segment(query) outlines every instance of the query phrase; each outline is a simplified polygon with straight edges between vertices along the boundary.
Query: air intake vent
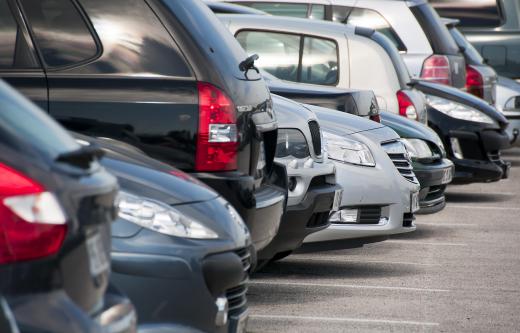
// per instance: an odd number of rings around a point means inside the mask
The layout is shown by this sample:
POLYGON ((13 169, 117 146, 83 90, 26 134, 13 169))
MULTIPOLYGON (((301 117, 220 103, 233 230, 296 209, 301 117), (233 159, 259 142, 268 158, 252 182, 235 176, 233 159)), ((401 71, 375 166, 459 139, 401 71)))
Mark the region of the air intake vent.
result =
POLYGON ((399 172, 404 178, 413 183, 419 183, 413 171, 413 168, 409 159, 408 154, 404 145, 399 141, 394 141, 392 142, 383 144, 382 147, 386 152, 399 172))
POLYGON ((321 155, 321 141, 320 128, 318 122, 314 121, 310 121, 309 124, 309 128, 311 133, 312 139, 313 148, 316 155, 319 156, 321 155))

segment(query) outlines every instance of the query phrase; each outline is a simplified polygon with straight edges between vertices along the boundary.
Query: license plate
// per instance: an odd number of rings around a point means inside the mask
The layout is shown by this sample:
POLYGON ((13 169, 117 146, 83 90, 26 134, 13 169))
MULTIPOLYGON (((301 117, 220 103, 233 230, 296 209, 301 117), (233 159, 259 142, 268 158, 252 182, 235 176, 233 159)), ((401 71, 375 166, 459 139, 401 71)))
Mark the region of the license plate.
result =
POLYGON ((93 277, 97 276, 109 269, 110 266, 100 234, 96 233, 87 239, 87 249, 89 256, 90 268, 90 272, 93 277))
POLYGON ((412 214, 420 209, 419 198, 419 192, 415 192, 411 194, 410 205, 412 214))
POLYGON ((446 184, 451 182, 453 177, 452 168, 447 168, 449 169, 444 170, 444 172, 442 180, 442 184, 446 184))
POLYGON ((334 199, 333 204, 332 210, 334 211, 338 211, 340 208, 342 197, 343 190, 341 189, 339 189, 335 191, 334 199))

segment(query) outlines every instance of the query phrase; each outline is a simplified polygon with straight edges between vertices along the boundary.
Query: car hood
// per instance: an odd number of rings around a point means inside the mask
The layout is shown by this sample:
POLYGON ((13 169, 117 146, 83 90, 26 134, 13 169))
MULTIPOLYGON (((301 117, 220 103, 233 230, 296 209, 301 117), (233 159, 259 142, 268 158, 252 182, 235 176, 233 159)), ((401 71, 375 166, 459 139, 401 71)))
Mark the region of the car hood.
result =
POLYGON ((416 121, 411 120, 399 115, 393 114, 388 112, 384 112, 380 114, 381 120, 384 125, 389 127, 399 134, 403 138, 415 138, 420 139, 431 142, 437 145, 441 145, 442 147, 442 142, 437 134, 433 130, 426 126, 416 121))
POLYGON ((218 194, 201 182, 185 173, 166 164, 149 157, 137 148, 122 142, 116 140, 101 138, 94 138, 78 134, 74 134, 75 138, 92 145, 96 145, 103 149, 105 155, 100 162, 105 168, 117 177, 121 189, 130 193, 163 202, 170 205, 176 205, 207 201, 218 197, 218 194))
POLYGON ((273 103, 273 109, 275 113, 279 128, 298 128, 303 126, 307 126, 308 121, 317 119, 315 114, 310 110, 301 104, 289 99, 273 94, 271 94, 272 99, 273 103))
POLYGON ((322 128, 332 129, 336 128, 344 134, 352 134, 371 130, 384 127, 384 125, 368 119, 335 110, 312 105, 304 104, 304 106, 315 113, 322 128))
POLYGON ((519 95, 520 93, 520 84, 516 81, 506 77, 500 76, 498 76, 498 84, 509 89, 518 93, 519 95))
POLYGON ((412 86, 423 93, 439 97, 463 104, 470 106, 484 113, 488 116, 497 121, 501 128, 507 127, 508 121, 496 108, 490 105, 485 101, 475 96, 452 87, 422 80, 413 80, 411 84, 412 86))

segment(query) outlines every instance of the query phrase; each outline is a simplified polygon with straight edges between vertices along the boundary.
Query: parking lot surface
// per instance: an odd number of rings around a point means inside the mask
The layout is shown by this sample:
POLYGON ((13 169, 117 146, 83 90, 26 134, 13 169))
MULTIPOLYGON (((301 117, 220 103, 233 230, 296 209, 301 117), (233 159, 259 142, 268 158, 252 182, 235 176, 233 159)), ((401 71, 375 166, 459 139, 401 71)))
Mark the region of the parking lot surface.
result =
POLYGON ((505 153, 503 157, 513 163, 510 178, 496 183, 450 186, 447 192, 448 205, 442 212, 432 215, 419 215, 416 220, 417 232, 398 236, 384 242, 371 244, 357 249, 296 254, 269 266, 252 278, 249 294, 251 316, 248 325, 249 332, 344 332, 348 331, 375 332, 516 332, 520 330, 520 210, 520 149, 516 148, 505 153))

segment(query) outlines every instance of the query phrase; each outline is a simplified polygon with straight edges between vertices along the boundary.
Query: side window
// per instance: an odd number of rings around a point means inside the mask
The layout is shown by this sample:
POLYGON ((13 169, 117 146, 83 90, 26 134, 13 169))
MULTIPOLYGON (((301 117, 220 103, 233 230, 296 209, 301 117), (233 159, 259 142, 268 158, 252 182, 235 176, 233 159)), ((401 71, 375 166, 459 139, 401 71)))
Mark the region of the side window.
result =
POLYGON ((311 12, 309 16, 310 19, 321 20, 325 20, 325 5, 321 5, 313 4, 311 8, 311 12))
POLYGON ((352 10, 352 7, 334 5, 332 10, 333 12, 333 21, 335 22, 342 23, 346 24, 349 15, 352 10))
POLYGON ((256 64, 261 68, 276 77, 283 80, 298 82, 302 82, 326 85, 335 85, 338 80, 338 48, 335 42, 321 38, 293 34, 259 31, 239 31, 236 37, 238 41, 248 54, 258 53, 260 57, 256 64))
POLYGON ((319 38, 309 37, 305 37, 302 59, 301 77, 300 81, 306 83, 329 85, 335 85, 338 81, 338 52, 336 43, 332 41, 319 38))
POLYGON ((268 13, 273 15, 284 16, 296 17, 301 18, 307 18, 308 14, 309 4, 287 3, 239 3, 242 5, 246 5, 251 7, 268 13))
POLYGON ((477 1, 473 0, 428 0, 442 17, 456 18, 460 20, 459 26, 466 27, 498 27, 502 25, 504 21, 504 17, 498 0, 481 0, 477 1))
POLYGON ((0 70, 19 69, 29 69, 38 67, 36 59, 29 48, 20 28, 14 18, 7 2, 7 0, 0 0, 0 70))
POLYGON ((103 47, 103 56, 80 70, 90 73, 119 73, 152 74, 182 77, 193 77, 191 70, 179 48, 172 37, 144 0, 80 0, 83 9, 90 19, 103 47))
POLYGON ((300 52, 300 44, 301 36, 288 34, 258 31, 241 31, 236 36, 238 41, 248 54, 252 54, 257 53, 260 57, 256 64, 258 66, 279 79, 291 81, 298 81, 299 58, 300 52))
POLYGON ((95 57, 98 51, 95 40, 82 17, 73 3, 69 0, 20 0, 34 37, 35 42, 41 53, 44 61, 49 67, 53 68, 69 66, 83 62, 95 57))
POLYGON ((374 29, 379 32, 383 34, 390 39, 399 51, 407 51, 404 45, 398 36, 390 25, 382 15, 377 12, 373 10, 362 8, 353 8, 348 17, 347 22, 349 24, 374 29))

